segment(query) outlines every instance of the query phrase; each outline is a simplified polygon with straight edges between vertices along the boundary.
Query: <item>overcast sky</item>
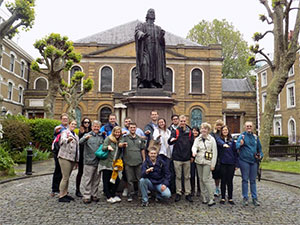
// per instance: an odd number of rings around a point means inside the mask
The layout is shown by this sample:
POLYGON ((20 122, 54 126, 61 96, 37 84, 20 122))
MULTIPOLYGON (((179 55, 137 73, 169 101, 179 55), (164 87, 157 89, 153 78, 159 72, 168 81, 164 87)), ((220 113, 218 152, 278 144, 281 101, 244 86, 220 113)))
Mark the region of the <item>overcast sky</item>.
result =
MULTIPOLYGON (((253 44, 252 37, 255 31, 263 32, 271 27, 262 23, 258 18, 258 14, 266 14, 265 7, 257 0, 187 0, 183 1, 173 0, 108 0, 104 1, 96 0, 36 0, 36 17, 34 26, 30 31, 21 33, 16 41, 20 46, 35 58, 38 57, 38 52, 34 49, 33 44, 35 41, 53 32, 68 36, 71 40, 75 41, 85 37, 111 28, 137 19, 144 22, 146 13, 149 8, 154 8, 156 12, 156 24, 160 26, 167 31, 182 37, 186 37, 188 32, 191 28, 202 20, 225 19, 234 25, 234 27, 242 33, 244 38, 249 44, 253 44)), ((267 41, 261 42, 269 52, 272 48, 272 40, 270 37, 267 41)))

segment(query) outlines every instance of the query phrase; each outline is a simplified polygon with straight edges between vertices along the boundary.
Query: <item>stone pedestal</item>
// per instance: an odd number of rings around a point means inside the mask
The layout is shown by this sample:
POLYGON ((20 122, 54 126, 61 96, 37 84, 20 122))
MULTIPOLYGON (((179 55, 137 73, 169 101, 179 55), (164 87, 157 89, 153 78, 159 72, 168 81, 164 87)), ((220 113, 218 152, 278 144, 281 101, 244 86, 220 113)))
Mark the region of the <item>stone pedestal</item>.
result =
POLYGON ((160 118, 165 118, 168 125, 172 114, 172 107, 176 104, 175 100, 171 96, 170 92, 163 91, 163 89, 138 89, 140 90, 128 93, 128 97, 124 98, 121 102, 127 106, 127 116, 131 117, 132 121, 136 122, 139 128, 143 129, 145 125, 150 122, 150 112, 153 110, 157 110, 160 118))

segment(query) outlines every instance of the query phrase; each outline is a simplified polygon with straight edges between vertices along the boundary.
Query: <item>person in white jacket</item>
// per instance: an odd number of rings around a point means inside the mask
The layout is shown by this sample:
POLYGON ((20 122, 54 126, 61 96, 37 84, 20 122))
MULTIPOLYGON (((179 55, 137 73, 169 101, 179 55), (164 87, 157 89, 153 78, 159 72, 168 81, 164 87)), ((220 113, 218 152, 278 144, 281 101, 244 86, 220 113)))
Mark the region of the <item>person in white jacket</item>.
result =
POLYGON ((200 127, 200 134, 195 140, 192 149, 192 154, 195 158, 195 162, 197 167, 198 174, 200 178, 200 184, 202 200, 203 205, 208 203, 208 207, 215 204, 212 187, 210 185, 211 173, 215 168, 217 156, 217 147, 215 139, 209 134, 211 129, 211 125, 207 123, 202 123, 200 127), (209 201, 207 201, 207 196, 208 198, 209 201))

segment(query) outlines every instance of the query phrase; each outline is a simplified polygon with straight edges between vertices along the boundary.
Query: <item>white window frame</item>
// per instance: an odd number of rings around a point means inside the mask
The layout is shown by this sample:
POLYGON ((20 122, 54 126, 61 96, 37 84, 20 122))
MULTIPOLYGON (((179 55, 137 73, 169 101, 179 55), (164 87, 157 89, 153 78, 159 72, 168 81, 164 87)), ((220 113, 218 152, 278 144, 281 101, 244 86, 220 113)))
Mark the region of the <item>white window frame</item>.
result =
POLYGON ((262 105, 261 103, 262 108, 261 109, 262 113, 264 113, 264 109, 266 101, 267 95, 266 91, 265 93, 264 91, 262 94, 262 101, 261 99, 262 103, 261 101, 262 105))
POLYGON ((99 70, 99 82, 98 86, 99 84, 98 89, 100 93, 101 91, 101 71, 104 67, 108 67, 111 68, 112 72, 112 88, 111 92, 114 92, 114 70, 112 66, 108 65, 103 65, 99 70))
POLYGON ((10 54, 9 70, 9 71, 13 73, 15 72, 15 66, 17 59, 17 57, 15 53, 11 51, 10 54), (14 58, 13 67, 11 71, 11 57, 13 54, 14 58))
MULTIPOLYGON (((76 64, 72 66, 68 73, 68 85, 72 84, 71 83, 71 71, 73 67, 78 66, 81 70, 82 73, 83 71, 83 69, 81 65, 77 64, 76 64)), ((80 88, 82 92, 83 88, 83 77, 81 80, 81 88, 80 88)))
POLYGON ((265 71, 261 73, 261 87, 263 87, 267 86, 267 71, 265 71))
POLYGON ((19 85, 18 88, 18 103, 23 104, 23 102, 24 96, 23 98, 24 94, 24 87, 21 85, 19 85), (22 90, 22 94, 20 96, 20 88, 22 90))
POLYGON ((288 73, 288 77, 294 76, 294 63, 291 68, 290 68, 288 73))
POLYGON ((9 80, 7 83, 8 90, 7 95, 7 99, 11 101, 13 100, 13 89, 14 83, 13 82, 9 80), (10 83, 11 85, 11 92, 9 89, 10 83), (10 92, 10 96, 9 94, 10 92))
POLYGON ((295 144, 296 142, 297 132, 297 128, 295 119, 291 117, 288 121, 288 133, 289 143, 291 144, 295 144), (295 140, 292 140, 293 136, 290 124, 291 121, 295 122, 294 123, 294 134, 295 140))
POLYGON ((295 82, 293 82, 286 85, 286 90, 287 104, 287 108, 294 108, 296 105, 295 84, 295 82), (292 106, 290 99, 290 88, 293 88, 293 93, 294 103, 292 106))
POLYGON ((36 84, 37 80, 41 78, 45 80, 46 80, 47 87, 47 91, 49 88, 49 84, 48 79, 42 76, 38 77, 34 80, 34 85, 33 89, 36 89, 36 84))
MULTIPOLYGON (((132 68, 128 71, 130 71, 129 74, 129 90, 133 90, 132 87, 132 72, 134 69, 135 67, 136 69, 136 66, 132 66, 134 67, 130 67, 132 68)), ((101 69, 100 72, 101 73, 101 69)), ((101 74, 99 75, 101 76, 101 74)), ((100 89, 100 86, 99 87, 100 89)))
POLYGON ((279 94, 277 99, 276 108, 275 106, 275 111, 279 111, 280 109, 280 94, 279 94))
MULTIPOLYGON (((202 68, 198 67, 195 67, 191 69, 190 72, 190 93, 193 94, 203 94, 205 93, 204 86, 205 88, 204 84, 205 80, 204 70, 202 68), (192 92, 192 74, 193 70, 196 70, 194 69, 199 69, 202 73, 202 92, 198 92, 200 93, 196 92, 196 93, 192 92)), ((172 76, 175 77, 175 76, 176 75, 172 76)))
POLYGON ((25 77, 26 66, 26 62, 23 60, 21 60, 20 65, 20 77, 23 78, 25 77), (24 67, 22 71, 22 68, 22 64, 24 64, 24 67))
POLYGON ((274 135, 281 136, 282 134, 282 124, 281 117, 277 118, 275 116, 273 123, 273 131, 274 135), (279 124, 280 132, 278 132, 278 128, 277 123, 279 124))

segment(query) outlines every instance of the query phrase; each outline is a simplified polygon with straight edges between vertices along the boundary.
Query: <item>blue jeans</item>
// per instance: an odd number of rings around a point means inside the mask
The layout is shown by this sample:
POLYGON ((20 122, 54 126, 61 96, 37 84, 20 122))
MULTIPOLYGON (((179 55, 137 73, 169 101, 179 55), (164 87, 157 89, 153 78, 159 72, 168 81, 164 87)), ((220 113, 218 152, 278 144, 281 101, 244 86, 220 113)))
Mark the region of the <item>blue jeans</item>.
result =
POLYGON ((148 178, 141 178, 139 183, 142 196, 142 201, 144 202, 148 202, 148 195, 147 191, 149 190, 152 191, 156 191, 156 198, 160 199, 160 200, 164 199, 169 198, 171 197, 171 193, 168 187, 163 191, 161 191, 161 188, 162 184, 154 185, 152 183, 148 178))
POLYGON ((257 163, 249 163, 239 159, 239 163, 242 177, 242 192, 243 198, 248 199, 248 182, 250 179, 250 188, 252 199, 257 199, 256 180, 258 166, 257 163))

